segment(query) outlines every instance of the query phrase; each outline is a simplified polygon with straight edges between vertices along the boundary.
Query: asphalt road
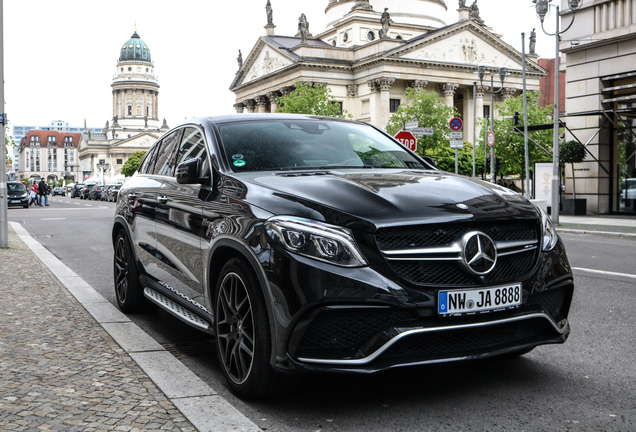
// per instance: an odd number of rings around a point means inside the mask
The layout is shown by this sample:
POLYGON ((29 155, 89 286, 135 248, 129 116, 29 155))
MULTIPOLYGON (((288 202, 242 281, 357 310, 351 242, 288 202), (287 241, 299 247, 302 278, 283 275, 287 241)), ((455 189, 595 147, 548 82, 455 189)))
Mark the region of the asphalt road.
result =
MULTIPOLYGON (((636 279, 612 274, 598 274, 576 270, 576 294, 570 315, 572 330, 569 340, 563 345, 539 347, 521 358, 446 364, 396 370, 367 376, 323 375, 306 377, 298 390, 288 395, 264 401, 246 402, 237 399, 225 388, 209 335, 191 329, 161 310, 130 317, 160 343, 169 348, 191 369, 264 430, 281 432, 350 431, 514 431, 567 430, 586 431, 607 430, 636 431, 636 329, 633 310, 636 279)), ((113 303, 111 227, 115 204, 58 197, 52 197, 50 207, 8 210, 9 220, 20 222, 30 234, 113 303)), ((635 275, 636 240, 586 235, 564 234, 564 238, 572 267, 635 275)))

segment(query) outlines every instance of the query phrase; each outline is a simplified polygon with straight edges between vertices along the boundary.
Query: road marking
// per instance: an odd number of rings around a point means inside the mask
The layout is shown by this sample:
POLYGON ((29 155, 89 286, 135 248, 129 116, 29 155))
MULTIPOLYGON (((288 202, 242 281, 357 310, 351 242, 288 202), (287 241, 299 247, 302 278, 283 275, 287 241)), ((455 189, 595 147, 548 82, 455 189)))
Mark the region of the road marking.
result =
POLYGON ((40 220, 46 221, 59 220, 66 220, 66 218, 41 218, 40 220))
POLYGON ((613 276, 624 277, 632 279, 636 279, 636 275, 605 271, 590 269, 573 267, 572 269, 574 270, 604 275, 609 276, 613 276))

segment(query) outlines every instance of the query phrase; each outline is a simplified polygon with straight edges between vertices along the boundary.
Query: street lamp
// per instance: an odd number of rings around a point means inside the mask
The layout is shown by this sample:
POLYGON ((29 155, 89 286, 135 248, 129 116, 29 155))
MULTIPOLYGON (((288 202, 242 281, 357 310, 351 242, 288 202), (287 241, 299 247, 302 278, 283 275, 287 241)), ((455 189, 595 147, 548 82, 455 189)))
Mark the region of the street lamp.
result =
POLYGON ((552 0, 533 0, 536 10, 537 15, 541 22, 542 31, 549 36, 555 36, 556 44, 555 59, 554 122, 553 149, 553 172, 551 185, 552 189, 551 194, 551 218, 556 227, 559 223, 559 207, 560 185, 559 148, 560 139, 559 134, 560 121, 559 116, 560 109, 559 105, 560 59, 560 49, 559 51, 560 36, 569 30, 574 21, 576 11, 580 8, 583 0, 568 0, 568 6, 572 12, 572 20, 566 29, 560 31, 560 9, 558 5, 551 5, 552 0), (556 29, 555 33, 548 33, 544 27, 544 20, 549 10, 550 5, 556 8, 556 29))
MULTIPOLYGON (((491 97, 490 111, 491 125, 491 132, 494 132, 494 94, 500 93, 503 89, 503 85, 506 78, 510 74, 505 67, 499 67, 498 72, 488 72, 486 65, 479 65, 476 73, 480 80, 480 84, 482 91, 490 93, 491 97), (495 91, 493 82, 495 74, 499 76, 501 84, 500 89, 495 91), (490 73, 490 89, 486 90, 483 85, 484 79, 488 73, 490 73)), ((491 182, 495 184, 495 161, 494 144, 491 148, 491 182)))

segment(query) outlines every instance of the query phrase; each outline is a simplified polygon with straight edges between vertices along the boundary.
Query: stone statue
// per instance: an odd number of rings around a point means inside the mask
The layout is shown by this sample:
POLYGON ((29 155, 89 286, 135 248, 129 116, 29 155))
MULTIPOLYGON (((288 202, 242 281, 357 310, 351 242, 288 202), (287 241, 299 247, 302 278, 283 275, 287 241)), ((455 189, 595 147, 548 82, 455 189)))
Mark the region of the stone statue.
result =
POLYGON ((311 35, 310 34, 308 30, 309 24, 304 13, 302 13, 299 19, 298 30, 300 34, 302 44, 307 43, 307 37, 311 35))
POLYGON ((119 127, 118 121, 118 117, 116 114, 113 118, 113 128, 118 127, 119 127))
POLYGON ((459 6, 460 10, 462 8, 466 8, 466 0, 459 0, 459 6))
POLYGON ((477 22, 478 24, 483 26, 485 22, 481 19, 480 14, 479 8, 477 4, 477 0, 474 0, 474 3, 471 5, 470 10, 471 8, 469 15, 470 19, 477 22))
POLYGON ((267 26, 273 26, 273 11, 270 0, 268 0, 266 6, 267 22, 267 26))
POLYGON ((533 29, 530 35, 529 42, 529 54, 531 55, 535 55, 536 41, 536 34, 535 29, 533 29))
POLYGON ((238 65, 240 70, 243 64, 243 60, 241 50, 239 50, 239 53, 237 59, 238 65))
POLYGON ((369 0, 356 0, 356 2, 352 8, 352 12, 354 10, 373 10, 373 7, 370 5, 369 0))
POLYGON ((107 133, 107 132, 109 128, 109 121, 106 121, 105 126, 103 129, 103 132, 106 133, 107 133))
POLYGON ((85 133, 88 129, 87 128, 86 119, 84 119, 84 131, 85 133))
POLYGON ((391 22, 390 15, 388 12, 388 8, 385 8, 383 14, 382 12, 380 23, 381 21, 382 28, 380 31, 380 38, 389 38, 389 27, 391 22))
POLYGON ((148 118, 147 114, 144 118, 145 126, 147 129, 148 125, 148 118))

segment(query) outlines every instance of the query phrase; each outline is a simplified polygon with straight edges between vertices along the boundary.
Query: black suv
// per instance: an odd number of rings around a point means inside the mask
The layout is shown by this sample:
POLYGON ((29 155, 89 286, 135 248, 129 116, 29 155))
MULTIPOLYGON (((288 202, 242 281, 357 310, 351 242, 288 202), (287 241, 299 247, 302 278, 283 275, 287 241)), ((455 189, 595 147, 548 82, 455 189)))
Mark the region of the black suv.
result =
POLYGON ((295 382, 293 371, 375 372, 395 367, 504 355, 521 355, 542 344, 563 343, 571 330, 567 318, 575 285, 565 250, 548 216, 519 194, 493 184, 437 170, 382 131, 367 124, 315 116, 248 114, 191 120, 167 133, 149 149, 136 174, 121 187, 112 233, 116 299, 123 312, 136 312, 152 302, 193 326, 214 335, 220 364, 232 391, 244 398, 262 397, 286 389, 295 382))

